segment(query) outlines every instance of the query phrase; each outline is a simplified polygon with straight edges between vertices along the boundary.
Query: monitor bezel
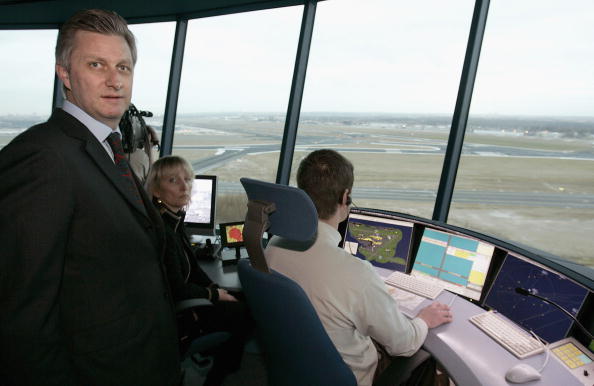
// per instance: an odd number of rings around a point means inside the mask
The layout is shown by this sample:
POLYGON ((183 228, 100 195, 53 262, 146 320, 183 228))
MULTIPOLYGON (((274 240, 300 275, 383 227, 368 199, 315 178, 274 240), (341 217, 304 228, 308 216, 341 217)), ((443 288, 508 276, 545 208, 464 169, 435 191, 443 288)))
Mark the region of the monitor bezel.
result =
POLYGON ((230 226, 242 225, 246 225, 244 221, 239 221, 235 222, 219 223, 219 233, 221 241, 221 247, 228 248, 240 247, 244 246, 244 242, 245 241, 229 243, 227 239, 227 235, 225 231, 226 228, 230 226))
MULTIPOLYGON (((186 220, 185 225, 188 232, 193 235, 202 235, 209 236, 214 235, 215 231, 216 202, 217 190, 217 175, 204 175, 198 174, 194 176, 194 183, 197 180, 206 180, 211 181, 212 192, 211 193, 210 221, 211 222, 205 223, 199 223, 186 220)), ((190 204, 191 207, 191 201, 190 204)))

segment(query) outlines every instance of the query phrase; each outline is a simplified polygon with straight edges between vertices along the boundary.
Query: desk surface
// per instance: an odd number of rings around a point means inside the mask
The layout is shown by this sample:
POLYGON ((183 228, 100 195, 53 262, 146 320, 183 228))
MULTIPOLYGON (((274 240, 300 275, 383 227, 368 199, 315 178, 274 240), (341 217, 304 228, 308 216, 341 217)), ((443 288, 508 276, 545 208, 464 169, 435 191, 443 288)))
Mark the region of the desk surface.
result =
MULTIPOLYGON (((459 386, 474 385, 512 385, 505 380, 505 374, 509 368, 519 363, 526 363, 537 369, 541 368, 547 354, 543 353, 522 360, 518 359, 471 323, 469 317, 484 312, 482 308, 460 297, 447 291, 443 291, 436 300, 443 303, 448 304, 456 297, 451 307, 454 315, 453 322, 429 330, 424 346, 445 368, 454 382, 459 386)), ((201 261, 200 265, 213 281, 217 282, 222 288, 233 290, 241 290, 241 285, 237 273, 237 265, 233 264, 223 267, 220 258, 213 261, 201 261)), ((547 385, 577 386, 582 385, 567 369, 551 355, 542 373, 542 378, 538 381, 529 382, 524 384, 528 386, 547 385)), ((420 309, 430 304, 431 300, 426 299, 409 314, 416 315, 420 309)), ((235 250, 223 250, 222 253, 235 254, 235 250)), ((244 249, 242 257, 247 255, 244 249)))
MULTIPOLYGON (((541 368, 547 354, 542 353, 522 360, 518 359, 471 323, 468 319, 474 315, 485 311, 471 302, 458 297, 452 305, 454 317, 454 322, 430 330, 423 347, 431 353, 447 370, 451 377, 457 385, 512 385, 505 380, 505 374, 509 368, 519 363, 526 363, 537 369, 541 368)), ((540 380, 526 383, 525 385, 558 385, 569 386, 581 384, 563 365, 553 358, 551 353, 548 363, 544 369, 540 380)), ((456 295, 445 291, 435 300, 448 304, 456 295)), ((419 309, 431 303, 430 299, 425 301, 417 308, 419 309)))
MULTIPOLYGON (((472 385, 515 385, 506 381, 505 374, 510 368, 519 363, 526 363, 537 369, 541 369, 546 357, 546 352, 521 360, 517 358, 469 321, 471 316, 485 312, 485 310, 473 303, 448 291, 442 291, 435 301, 451 305, 453 316, 453 321, 430 330, 423 346, 428 351, 439 361, 448 372, 453 381, 459 386, 472 385)), ((542 372, 540 380, 524 383, 529 386, 544 385, 561 385, 565 386, 582 385, 564 366, 555 359, 551 353, 548 363, 542 372)), ((402 310, 407 316, 417 315, 420 310, 434 301, 425 298, 414 310, 402 310)), ((386 277, 390 272, 380 268, 375 268, 380 277, 386 277)))
MULTIPOLYGON (((241 284, 237 272, 237 264, 234 264, 223 266, 221 257, 214 260, 206 261, 200 260, 199 264, 202 269, 209 277, 212 281, 216 283, 222 288, 233 291, 241 291, 241 284)), ((235 249, 222 248, 220 254, 226 258, 231 258, 235 256, 235 249)), ((243 247, 241 253, 241 258, 247 258, 247 253, 243 247)))

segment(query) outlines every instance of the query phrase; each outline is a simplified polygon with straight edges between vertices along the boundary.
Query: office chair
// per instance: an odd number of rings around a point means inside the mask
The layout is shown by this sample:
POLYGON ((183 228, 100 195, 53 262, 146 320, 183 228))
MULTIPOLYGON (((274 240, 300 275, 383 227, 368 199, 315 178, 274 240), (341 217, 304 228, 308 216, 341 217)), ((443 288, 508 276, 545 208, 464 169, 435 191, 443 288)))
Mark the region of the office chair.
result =
MULTIPOLYGON (((343 360, 330 339, 306 294, 298 284, 280 273, 270 270, 264 257, 262 238, 264 232, 283 238, 283 246, 305 250, 315 241, 318 221, 317 212, 309 196, 302 189, 243 178, 241 182, 248 196, 248 209, 243 232, 244 242, 250 258, 249 262, 245 260, 240 261, 238 271, 242 287, 256 323, 267 359, 269 385, 356 385, 356 380, 353 373, 343 360)), ((374 382, 374 386, 408 385, 415 383, 410 377, 416 369, 432 357, 429 353, 421 349, 412 356, 393 358, 391 364, 374 382)))
POLYGON ((267 230, 274 235, 300 243, 307 243, 314 239, 317 231, 317 213, 315 207, 306 193, 299 189, 291 187, 242 178, 241 182, 248 195, 248 210, 243 232, 244 240, 250 259, 240 261, 238 268, 239 277, 249 306, 258 329, 266 360, 268 375, 268 384, 277 386, 294 385, 356 385, 356 380, 352 372, 342 359, 326 332, 316 312, 302 288, 292 280, 277 272, 269 270, 264 257, 262 243, 262 235, 267 230))
MULTIPOLYGON (((205 355, 206 352, 215 348, 226 342, 232 336, 227 332, 213 332, 197 337, 192 340, 189 336, 180 336, 180 351, 182 363, 190 364, 201 378, 205 378, 213 363, 212 358, 205 355)), ((213 305, 208 299, 186 299, 176 303, 176 314, 178 321, 178 328, 181 332, 181 321, 186 313, 191 309, 195 307, 209 307, 213 305)), ((184 384, 196 383, 186 377, 186 366, 182 366, 184 384)))

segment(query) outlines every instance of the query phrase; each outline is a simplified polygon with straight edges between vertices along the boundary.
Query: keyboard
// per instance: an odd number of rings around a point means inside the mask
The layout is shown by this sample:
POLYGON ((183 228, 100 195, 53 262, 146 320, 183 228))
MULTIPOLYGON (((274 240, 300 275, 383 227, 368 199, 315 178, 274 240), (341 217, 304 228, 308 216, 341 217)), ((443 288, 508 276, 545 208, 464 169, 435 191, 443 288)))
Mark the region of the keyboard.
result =
POLYGON ((417 277, 398 271, 395 271, 385 279, 385 283, 387 284, 430 299, 435 299, 440 294, 443 289, 443 287, 423 280, 417 277))
POLYGON ((493 312, 486 312, 472 316, 469 320, 498 343, 520 359, 522 359, 544 351, 544 345, 529 333, 504 318, 498 314, 493 312))

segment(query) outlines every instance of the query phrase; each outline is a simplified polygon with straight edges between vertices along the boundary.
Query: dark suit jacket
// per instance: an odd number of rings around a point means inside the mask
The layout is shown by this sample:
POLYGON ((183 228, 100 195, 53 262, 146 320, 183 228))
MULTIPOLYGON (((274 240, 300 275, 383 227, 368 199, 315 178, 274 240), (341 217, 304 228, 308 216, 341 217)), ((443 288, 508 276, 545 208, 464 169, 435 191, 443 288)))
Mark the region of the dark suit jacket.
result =
POLYGON ((84 125, 61 109, 56 109, 47 122, 30 128, 0 151, 0 385, 171 385, 179 380, 179 362, 174 312, 163 266, 164 240, 162 221, 142 191, 149 208, 130 197, 116 167, 102 146, 84 125))

